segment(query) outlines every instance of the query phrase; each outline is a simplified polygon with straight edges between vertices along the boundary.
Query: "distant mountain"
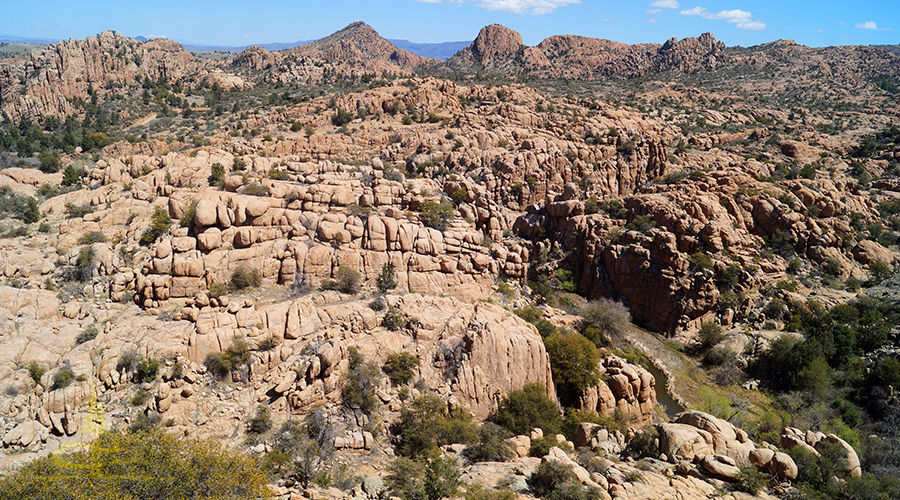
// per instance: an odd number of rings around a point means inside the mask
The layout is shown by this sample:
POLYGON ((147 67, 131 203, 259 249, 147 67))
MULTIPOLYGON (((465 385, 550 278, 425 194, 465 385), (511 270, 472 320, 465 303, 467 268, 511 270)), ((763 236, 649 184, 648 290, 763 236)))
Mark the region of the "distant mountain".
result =
POLYGON ((434 59, 443 60, 448 59, 472 43, 469 41, 447 42, 439 43, 418 43, 397 39, 387 39, 397 47, 408 51, 417 55, 434 59))
POLYGON ((879 48, 894 54, 900 56, 900 44, 895 44, 897 45, 874 45, 871 47, 879 48))
POLYGON ((12 35, 0 34, 0 43, 24 44, 37 45, 48 45, 58 43, 61 39, 53 39, 33 38, 23 37, 12 35))

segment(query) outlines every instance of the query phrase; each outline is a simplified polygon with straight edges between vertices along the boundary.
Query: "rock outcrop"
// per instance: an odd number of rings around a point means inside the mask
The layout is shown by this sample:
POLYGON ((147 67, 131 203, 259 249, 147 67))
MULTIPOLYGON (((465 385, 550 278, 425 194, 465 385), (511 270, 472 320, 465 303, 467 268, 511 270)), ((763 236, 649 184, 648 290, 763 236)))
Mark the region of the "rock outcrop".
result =
POLYGON ((589 387, 582 393, 579 404, 580 408, 594 411, 600 415, 611 416, 617 411, 629 419, 629 426, 633 428, 641 428, 654 422, 657 402, 656 398, 655 381, 653 375, 641 366, 627 363, 621 358, 610 356, 601 361, 600 382, 595 386, 589 387))
POLYGON ((90 101, 93 93, 107 95, 106 86, 132 86, 138 78, 157 80, 163 78, 173 83, 198 68, 194 58, 177 43, 166 39, 155 39, 142 43, 111 31, 107 31, 82 40, 67 40, 32 53, 20 59, 14 59, 0 64, 0 106, 14 121, 23 118, 41 120, 50 116, 62 117, 74 114, 76 110, 74 99, 90 101))

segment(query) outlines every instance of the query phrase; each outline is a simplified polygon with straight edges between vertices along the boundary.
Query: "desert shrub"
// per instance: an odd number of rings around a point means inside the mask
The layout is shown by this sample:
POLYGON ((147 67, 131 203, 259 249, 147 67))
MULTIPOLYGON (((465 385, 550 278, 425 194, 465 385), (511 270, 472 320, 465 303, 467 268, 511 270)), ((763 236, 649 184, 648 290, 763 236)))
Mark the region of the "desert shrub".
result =
POLYGON ((396 331, 400 329, 408 327, 408 320, 405 314, 398 308, 394 306, 388 306, 387 310, 382 320, 382 326, 392 331, 396 331))
POLYGON ((267 337, 259 342, 257 346, 257 351, 269 351, 273 349, 277 346, 277 341, 272 337, 267 337))
POLYGON ((387 307, 386 303, 383 297, 378 297, 372 301, 367 306, 374 311, 379 312, 385 310, 387 307))
POLYGON ((582 318, 582 333, 592 333, 585 336, 598 345, 608 343, 611 338, 620 336, 625 333, 631 322, 631 317, 627 308, 619 302, 610 299, 603 298, 590 302, 581 308, 579 314, 582 318), (587 331, 588 327, 594 330, 587 331))
POLYGON ((152 382, 157 376, 159 369, 159 361, 152 358, 145 358, 139 361, 135 367, 135 377, 137 381, 146 383, 147 382, 152 382))
POLYGON ((440 445, 459 443, 467 444, 475 441, 477 433, 476 425, 472 423, 472 416, 465 412, 450 414, 446 403, 436 394, 426 394, 401 407, 401 420, 391 427, 391 432, 398 437, 396 448, 397 453, 403 456, 438 456, 440 445))
POLYGON ((690 260, 701 269, 711 270, 714 268, 714 264, 711 258, 706 254, 701 252, 697 252, 690 256, 690 260))
POLYGON ((599 354, 594 343, 579 333, 571 332, 555 333, 543 340, 549 357, 552 370, 553 379, 561 399, 569 403, 576 401, 584 389, 597 383, 599 379, 597 372, 599 360, 599 354))
POLYGON ((61 182, 61 186, 73 186, 79 183, 81 177, 84 173, 84 168, 75 167, 72 163, 64 169, 63 175, 63 179, 61 182))
POLYGON ((224 352, 218 353, 211 353, 205 358, 204 363, 209 372, 217 376, 222 377, 232 371, 247 363, 250 358, 250 349, 248 343, 242 338, 235 336, 229 349, 224 352))
POLYGON ((270 192, 270 188, 266 185, 258 184, 248 184, 242 188, 242 194, 253 196, 260 196, 262 197, 269 196, 270 192))
POLYGON ((631 221, 626 224, 625 228, 628 230, 638 231, 644 233, 657 226, 656 225, 655 221, 649 217, 645 215, 639 215, 634 217, 631 221))
POLYGON ((90 444, 88 449, 62 455, 55 455, 35 460, 0 480, 0 499, 113 499, 140 498, 146 500, 158 500, 178 498, 210 499, 241 498, 270 499, 268 480, 259 461, 228 449, 213 442, 191 440, 177 437, 162 430, 149 429, 144 433, 122 434, 113 432, 102 434, 90 444))
POLYGON ((767 318, 779 320, 783 318, 788 312, 788 305, 781 299, 776 297, 768 301, 768 302, 763 309, 763 312, 767 318))
POLYGON ((57 173, 60 169, 60 164, 59 155, 46 151, 39 154, 40 165, 39 167, 42 172, 47 173, 57 173))
POLYGON ((349 111, 346 111, 342 109, 337 109, 336 113, 332 116, 331 120, 333 125, 340 127, 349 124, 354 118, 354 114, 349 111))
POLYGON ((550 399, 544 386, 536 383, 528 383, 520 390, 510 391, 501 401, 495 414, 491 416, 491 421, 507 429, 515 435, 528 435, 533 428, 542 428, 549 434, 555 434, 560 430, 562 420, 556 403, 550 399))
POLYGON ((345 378, 341 394, 343 403, 350 408, 358 409, 366 413, 373 411, 378 406, 378 400, 374 392, 380 383, 381 377, 381 372, 377 365, 366 361, 359 351, 354 348, 350 348, 350 359, 349 370, 345 378))
POLYGON ((892 276, 894 271, 889 266, 885 264, 880 261, 875 261, 870 264, 868 269, 872 277, 872 281, 875 283, 879 283, 892 276))
POLYGON ((145 406, 151 396, 150 392, 144 389, 140 389, 128 400, 128 404, 135 407, 140 407, 145 406))
POLYGON ((219 282, 215 282, 210 285, 209 290, 209 296, 212 298, 218 298, 227 294, 228 292, 228 285, 224 283, 219 282))
POLYGON ((547 434, 540 438, 531 441, 531 445, 529 449, 529 456, 540 458, 546 456, 549 452, 550 448, 556 447, 566 452, 572 452, 574 451, 568 443, 558 441, 555 435, 547 434))
POLYGON ((68 387, 76 378, 72 369, 68 366, 64 366, 57 371, 53 376, 52 381, 51 391, 54 390, 68 387))
POLYGON ((180 227, 187 228, 191 227, 196 213, 197 201, 193 201, 186 207, 179 220, 180 227))
POLYGON ((334 452, 333 443, 333 428, 321 407, 315 407, 303 422, 292 419, 283 423, 275 432, 271 440, 273 450, 265 457, 270 467, 276 474, 286 476, 296 481, 305 488, 315 479, 320 477, 332 460, 334 452))
POLYGON ((40 383, 41 378, 42 378, 46 371, 43 367, 41 367, 37 362, 33 361, 26 366, 29 373, 29 375, 36 383, 40 383))
POLYGON ((503 488, 498 489, 486 487, 480 484, 471 484, 466 486, 466 491, 464 495, 464 500, 515 500, 518 496, 515 491, 503 488))
POLYGON ((442 231, 446 229, 448 224, 454 218, 454 209, 452 203, 445 200, 438 202, 430 200, 422 204, 420 212, 420 217, 422 221, 426 226, 437 229, 442 231))
POLYGON ((228 289, 232 292, 236 292, 260 286, 262 278, 259 272, 255 269, 249 269, 244 266, 239 266, 234 270, 228 283, 228 289))
POLYGON ((715 346, 724 339, 724 335, 720 326, 711 321, 706 321, 702 323, 698 335, 702 345, 707 348, 715 346))
POLYGON ((600 489, 582 486, 574 472, 572 464, 564 463, 560 461, 552 460, 540 464, 529 479, 529 485, 533 494, 539 498, 547 500, 596 500, 600 498, 600 489))
POLYGON ((76 338, 75 341, 76 345, 79 345, 94 339, 97 337, 98 333, 96 326, 92 325, 83 330, 76 338))
POLYGON ((267 406, 263 405, 258 405, 256 414, 249 422, 247 431, 249 434, 258 435, 268 432, 274 425, 267 406))
POLYGON ((729 290, 734 289, 739 283, 741 278, 742 270, 740 266, 734 263, 731 263, 719 272, 716 277, 716 281, 719 287, 729 290))
POLYGON ((537 307, 533 305, 529 304, 524 307, 519 309, 515 309, 514 312, 516 315, 528 322, 534 324, 539 320, 543 318, 543 314, 541 310, 537 307))
POLYGON ((491 422, 487 422, 480 427, 477 434, 479 440, 476 444, 468 446, 463 452, 463 456, 471 462, 503 462, 512 459, 515 453, 511 445, 506 439, 511 437, 509 431, 491 422))
POLYGON ((160 207, 156 207, 151 222, 151 226, 142 235, 139 242, 144 245, 149 245, 155 242, 159 237, 168 232, 171 222, 171 218, 166 210, 160 207))
POLYGON ((387 375, 393 385, 402 385, 407 383, 412 379, 415 374, 415 368, 419 366, 420 362, 418 357, 408 352, 402 352, 389 354, 381 370, 387 375))
POLYGON ((556 334, 558 331, 557 327, 551 322, 545 318, 541 318, 533 323, 538 332, 543 339, 546 339, 551 336, 556 334))
POLYGON ((100 242, 104 242, 108 241, 106 236, 100 231, 92 231, 82 235, 79 239, 79 244, 84 245, 89 245, 100 242))
POLYGON ((385 484, 388 490, 404 500, 437 500, 454 496, 457 492, 461 483, 459 465, 455 458, 442 456, 428 461, 418 461, 403 457, 399 457, 392 461, 388 467, 388 474, 385 478, 385 484))
POLYGON ((355 294, 359 292, 361 279, 361 274, 354 269, 348 266, 343 265, 338 268, 335 274, 337 289, 343 293, 350 294, 355 294))

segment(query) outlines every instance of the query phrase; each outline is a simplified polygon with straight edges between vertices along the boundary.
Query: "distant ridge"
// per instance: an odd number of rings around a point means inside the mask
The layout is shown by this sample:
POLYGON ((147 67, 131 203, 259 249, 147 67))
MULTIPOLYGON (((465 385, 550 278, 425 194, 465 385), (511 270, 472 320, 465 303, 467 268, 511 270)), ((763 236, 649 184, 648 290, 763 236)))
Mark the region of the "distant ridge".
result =
POLYGON ((471 41, 444 42, 442 43, 418 43, 400 39, 387 39, 397 47, 408 51, 417 55, 433 59, 444 60, 448 59, 461 50, 469 46, 471 41))

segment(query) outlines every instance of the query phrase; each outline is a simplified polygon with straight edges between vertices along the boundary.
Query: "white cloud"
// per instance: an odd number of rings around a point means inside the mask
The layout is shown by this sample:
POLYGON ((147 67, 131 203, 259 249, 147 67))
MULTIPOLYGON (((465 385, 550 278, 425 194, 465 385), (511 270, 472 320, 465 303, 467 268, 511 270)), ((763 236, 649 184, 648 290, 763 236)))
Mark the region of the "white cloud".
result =
POLYGON ((855 28, 861 29, 881 31, 889 31, 891 28, 879 28, 876 22, 872 21, 867 21, 869 22, 859 23, 854 25, 855 28))
POLYGON ((657 24, 657 23, 656 19, 648 19, 650 20, 646 20, 642 21, 651 24, 657 24))
POLYGON ((422 3, 450 3, 454 4, 469 3, 477 3, 478 6, 489 11, 501 11, 519 14, 526 14, 539 15, 548 14, 554 12, 557 8, 573 4, 580 4, 582 0, 413 0, 422 3))
POLYGON ((662 12, 662 9, 656 8, 646 9, 646 13, 651 14, 656 14, 662 12))
POLYGON ((483 8, 490 11, 502 11, 520 14, 527 14, 540 15, 552 13, 556 8, 572 4, 580 4, 580 0, 479 0, 478 5, 483 8))
POLYGON ((728 10, 724 10, 716 13, 710 12, 704 7, 698 6, 691 9, 681 11, 679 15, 696 15, 706 19, 715 20, 724 20, 729 23, 735 24, 737 28, 741 29, 758 30, 765 30, 766 24, 758 20, 754 20, 751 12, 738 9, 728 10))
POLYGON ((680 3, 675 0, 656 0, 649 5, 652 7, 664 8, 671 9, 676 9, 680 7, 680 3))

